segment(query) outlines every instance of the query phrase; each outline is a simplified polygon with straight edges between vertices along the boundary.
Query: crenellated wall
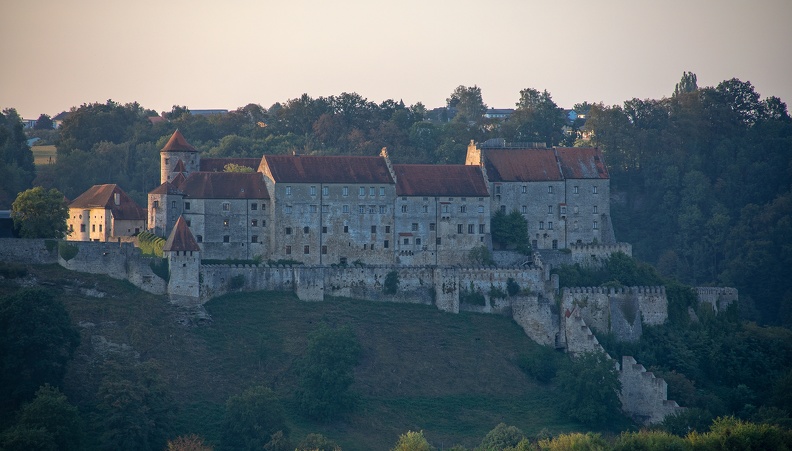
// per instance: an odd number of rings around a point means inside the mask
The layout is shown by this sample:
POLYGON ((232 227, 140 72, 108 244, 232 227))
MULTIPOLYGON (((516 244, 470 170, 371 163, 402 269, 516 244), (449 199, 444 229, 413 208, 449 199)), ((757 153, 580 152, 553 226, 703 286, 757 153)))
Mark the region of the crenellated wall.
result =
POLYGON ((683 409, 675 401, 667 399, 667 384, 664 379, 656 377, 653 373, 649 372, 631 356, 623 356, 620 374, 620 379, 622 386, 620 397, 623 410, 627 413, 637 422, 641 424, 650 424, 662 422, 667 415, 677 413, 683 409))
POLYGON ((738 301, 738 291, 736 288, 728 287, 696 287, 695 289, 699 303, 706 303, 712 306, 713 310, 717 313, 727 308, 732 304, 738 301))

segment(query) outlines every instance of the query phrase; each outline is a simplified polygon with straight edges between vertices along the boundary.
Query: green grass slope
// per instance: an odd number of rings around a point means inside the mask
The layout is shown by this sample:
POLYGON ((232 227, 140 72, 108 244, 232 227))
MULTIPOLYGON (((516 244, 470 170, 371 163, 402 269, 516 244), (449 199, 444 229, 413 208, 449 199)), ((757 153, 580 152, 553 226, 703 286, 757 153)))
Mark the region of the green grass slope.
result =
MULTIPOLYGON (((447 448, 455 444, 475 446, 488 431, 501 421, 521 428, 529 437, 544 429, 553 434, 586 428, 569 421, 558 409, 555 387, 539 383, 525 375, 516 364, 519 358, 537 347, 510 318, 494 315, 444 313, 425 305, 378 303, 341 299, 312 303, 299 301, 293 294, 277 292, 237 293, 212 300, 204 306, 212 319, 211 323, 184 325, 185 313, 167 302, 166 298, 143 293, 127 283, 103 277, 69 272, 56 266, 30 268, 36 284, 51 287, 65 303, 81 332, 82 342, 66 376, 65 391, 85 412, 95 403, 94 395, 100 379, 99 364, 109 354, 121 352, 143 360, 156 359, 179 407, 179 433, 198 433, 214 444, 221 439, 221 422, 226 398, 258 383, 272 388, 285 402, 287 420, 295 443, 307 433, 318 432, 338 442, 346 451, 390 449, 406 430, 422 430, 434 445, 447 448), (323 322, 333 326, 350 325, 364 350, 352 389, 360 398, 355 412, 333 423, 317 423, 300 417, 292 400, 297 381, 295 362, 306 350, 308 334, 323 322)), ((0 296, 16 289, 7 282, 0 285, 0 296)))

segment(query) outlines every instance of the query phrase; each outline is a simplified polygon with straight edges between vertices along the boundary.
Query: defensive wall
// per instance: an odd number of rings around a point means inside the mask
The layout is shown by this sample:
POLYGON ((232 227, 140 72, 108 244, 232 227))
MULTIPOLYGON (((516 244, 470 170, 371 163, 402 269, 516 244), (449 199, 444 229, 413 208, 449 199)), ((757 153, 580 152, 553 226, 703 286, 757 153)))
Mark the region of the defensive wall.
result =
POLYGON ((26 264, 53 264, 58 262, 57 240, 9 238, 0 238, 0 261, 11 262, 26 264))
POLYGON ((738 289, 731 287, 696 287, 695 289, 699 303, 706 303, 710 305, 716 313, 728 308, 729 306, 738 301, 738 289))
POLYGON ((623 410, 627 413, 637 422, 643 424, 651 424, 661 422, 668 415, 680 412, 683 408, 678 405, 675 401, 667 399, 667 384, 664 379, 656 377, 653 373, 649 372, 631 356, 623 356, 620 373, 620 379, 622 387, 619 395, 623 410))
POLYGON ((610 257, 614 253, 621 252, 632 257, 632 245, 628 243, 600 244, 586 244, 570 243, 567 248, 560 251, 552 250, 539 250, 540 258, 549 269, 563 265, 570 265, 579 264, 583 266, 596 266, 601 265, 603 261, 610 257))

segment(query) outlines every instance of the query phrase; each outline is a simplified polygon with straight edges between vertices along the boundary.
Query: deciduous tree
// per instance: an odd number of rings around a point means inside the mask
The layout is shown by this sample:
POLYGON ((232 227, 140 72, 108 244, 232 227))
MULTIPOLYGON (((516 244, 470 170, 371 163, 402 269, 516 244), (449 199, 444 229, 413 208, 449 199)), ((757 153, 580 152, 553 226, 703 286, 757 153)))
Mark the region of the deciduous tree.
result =
POLYGON ((54 188, 47 191, 41 187, 35 187, 20 193, 12 205, 11 215, 15 226, 21 236, 25 238, 63 238, 67 233, 66 221, 68 217, 68 208, 63 194, 54 188))

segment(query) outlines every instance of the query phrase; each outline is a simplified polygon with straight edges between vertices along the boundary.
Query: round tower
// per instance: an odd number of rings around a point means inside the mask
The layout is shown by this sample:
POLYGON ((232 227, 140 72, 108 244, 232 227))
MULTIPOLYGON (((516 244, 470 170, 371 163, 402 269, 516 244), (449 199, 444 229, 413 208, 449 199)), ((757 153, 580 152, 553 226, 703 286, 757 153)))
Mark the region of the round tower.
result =
POLYGON ((161 156, 161 179, 160 183, 172 182, 178 173, 183 173, 186 177, 189 173, 199 171, 200 165, 200 156, 197 150, 193 146, 188 143, 179 130, 176 130, 167 143, 160 152, 161 156))

